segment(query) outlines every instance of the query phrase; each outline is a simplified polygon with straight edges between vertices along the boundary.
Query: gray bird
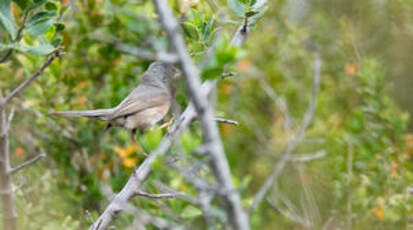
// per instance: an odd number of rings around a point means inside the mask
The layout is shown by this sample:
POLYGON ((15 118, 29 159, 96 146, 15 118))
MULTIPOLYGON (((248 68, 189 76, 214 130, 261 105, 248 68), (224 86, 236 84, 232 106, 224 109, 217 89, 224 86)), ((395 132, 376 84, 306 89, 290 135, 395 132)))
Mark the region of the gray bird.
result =
POLYGON ((131 131, 131 136, 133 141, 136 141, 136 133, 138 130, 141 132, 146 129, 152 127, 166 115, 170 107, 171 101, 171 95, 168 82, 168 79, 174 77, 177 72, 173 65, 156 61, 150 65, 146 72, 142 75, 140 83, 120 104, 113 108, 92 110, 74 111, 55 112, 54 114, 59 116, 76 117, 89 117, 101 119, 107 122, 105 129, 106 130, 113 126, 117 126, 131 131))

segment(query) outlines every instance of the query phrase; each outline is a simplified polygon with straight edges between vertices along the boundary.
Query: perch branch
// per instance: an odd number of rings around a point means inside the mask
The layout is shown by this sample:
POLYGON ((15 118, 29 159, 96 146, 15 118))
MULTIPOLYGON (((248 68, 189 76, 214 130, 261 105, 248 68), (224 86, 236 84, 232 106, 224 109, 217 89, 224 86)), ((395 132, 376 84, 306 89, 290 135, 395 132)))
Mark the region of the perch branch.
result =
POLYGON ((147 193, 142 191, 138 191, 136 194, 137 196, 141 196, 144 197, 157 199, 168 198, 177 198, 175 197, 179 196, 179 194, 167 193, 159 194, 155 194, 147 193))
POLYGON ((220 118, 215 118, 214 120, 219 123, 224 123, 233 125, 238 126, 239 124, 237 121, 228 119, 220 118))
POLYGON ((240 195, 235 189, 232 179, 229 165, 223 149, 217 126, 213 119, 213 110, 208 104, 207 96, 199 92, 201 85, 200 72, 193 62, 186 48, 184 38, 179 30, 179 26, 170 8, 167 0, 153 0, 157 12, 161 23, 168 36, 170 46, 172 46, 178 57, 178 61, 184 76, 188 90, 199 118, 202 127, 204 143, 208 143, 207 153, 211 158, 210 162, 213 173, 219 184, 226 192, 222 194, 225 202, 228 216, 233 229, 244 230, 248 230, 249 226, 248 219, 242 207, 240 195))
MULTIPOLYGON (((151 166, 156 160, 160 156, 166 153, 174 142, 183 132, 196 117, 195 108, 191 102, 189 105, 173 125, 170 132, 162 139, 156 150, 151 153, 139 167, 134 174, 130 177, 125 185, 109 204, 104 211, 99 217, 95 223, 90 226, 89 230, 102 230, 107 228, 110 224, 120 213, 126 209, 126 205, 119 205, 119 203, 125 203, 135 197, 135 191, 139 190, 139 189, 151 171, 151 166)), ((207 81, 202 84, 201 92, 206 96, 216 86, 216 82, 207 81)), ((245 41, 248 35, 249 34, 235 33, 232 41, 236 41, 240 40, 245 41)), ((232 42, 232 45, 237 46, 241 46, 244 42, 232 42)))

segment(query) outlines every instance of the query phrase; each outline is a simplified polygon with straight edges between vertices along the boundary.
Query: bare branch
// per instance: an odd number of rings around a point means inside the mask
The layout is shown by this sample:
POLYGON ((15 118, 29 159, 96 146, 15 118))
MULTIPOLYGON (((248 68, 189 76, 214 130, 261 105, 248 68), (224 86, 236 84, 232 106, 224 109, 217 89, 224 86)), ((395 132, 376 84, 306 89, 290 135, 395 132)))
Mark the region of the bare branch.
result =
POLYGON ((264 82, 264 80, 261 80, 260 83, 261 87, 264 91, 276 104, 280 110, 284 119, 284 129, 288 139, 291 137, 290 131, 292 127, 293 124, 292 119, 290 115, 286 101, 282 98, 277 95, 274 90, 270 87, 268 83, 264 82))
POLYGON ((10 129, 11 124, 14 117, 15 111, 14 107, 12 107, 9 113, 6 125, 6 131, 7 133, 10 129))
POLYGON ((302 154, 294 156, 291 159, 291 161, 298 162, 305 162, 314 160, 322 158, 326 155, 326 152, 324 151, 319 151, 313 154, 302 154))
POLYGON ((31 77, 24 82, 22 83, 16 88, 8 95, 5 98, 2 102, 0 106, 4 107, 4 105, 8 103, 12 99, 19 93, 23 91, 26 87, 30 85, 31 81, 32 82, 43 73, 46 68, 57 58, 63 55, 64 54, 61 50, 60 48, 56 50, 48 60, 43 64, 41 68, 34 73, 31 77))
POLYGON ((321 72, 321 66, 322 64, 320 56, 316 53, 314 56, 314 72, 313 89, 312 98, 310 103, 304 116, 301 127, 292 141, 288 141, 287 148, 285 152, 277 164, 274 170, 264 184, 259 190, 254 198, 252 203, 248 211, 248 214, 251 215, 257 206, 261 203, 265 196, 281 173, 287 163, 290 159, 293 152, 296 148, 301 142, 304 136, 306 131, 312 120, 315 112, 316 104, 320 86, 321 72))
POLYGON ((6 61, 11 55, 13 53, 13 49, 9 49, 5 55, 0 59, 0 63, 2 63, 6 61))
POLYGON ((159 199, 164 198, 175 198, 180 195, 178 194, 168 193, 158 194, 154 194, 148 193, 141 191, 140 191, 136 192, 137 197, 138 196, 141 196, 149 198, 159 199))
POLYGON ((237 121, 223 118, 215 118, 214 120, 219 123, 224 123, 233 125, 238 126, 239 124, 237 121))
MULTIPOLYGON (((151 153, 139 167, 135 173, 131 176, 126 184, 122 189, 115 197, 100 216, 96 222, 90 226, 89 230, 99 230, 106 229, 112 221, 116 218, 118 214, 127 208, 123 205, 119 205, 118 200, 124 203, 135 197, 135 191, 139 190, 142 184, 151 171, 151 166, 158 157, 166 153, 174 142, 197 116, 193 103, 190 103, 186 109, 176 121, 166 136, 164 136, 156 150, 151 153)), ((200 92, 204 95, 208 95, 216 85, 216 81, 207 81, 202 84, 200 92)), ((244 43, 233 43, 232 45, 240 46, 244 43)), ((235 33, 234 37, 241 36, 235 33)), ((245 37, 248 35, 240 35, 245 37)), ((231 189, 226 191, 232 191, 231 189)))
POLYGON ((180 66, 183 72, 186 82, 187 87, 202 126, 204 143, 208 143, 208 149, 207 153, 211 158, 210 162, 213 173, 217 180, 219 185, 226 192, 222 195, 226 203, 226 207, 230 222, 234 229, 245 230, 249 230, 249 221, 242 208, 241 199, 239 194, 235 189, 231 176, 229 165, 223 149, 217 126, 213 119, 213 110, 208 104, 207 97, 198 91, 201 86, 200 72, 193 62, 186 48, 185 42, 183 37, 179 30, 178 24, 172 13, 167 0, 153 0, 158 14, 160 22, 168 35, 170 47, 172 46, 178 57, 180 66))
MULTIPOLYGON (((169 132, 161 141, 156 150, 152 152, 131 176, 126 184, 119 193, 115 195, 115 196, 105 210, 94 224, 90 226, 89 230, 101 230, 106 229, 109 225, 119 214, 127 208, 126 205, 119 205, 122 204, 127 204, 127 202, 136 196, 136 191, 139 191, 143 182, 144 182, 151 171, 151 166, 156 160, 160 156, 166 153, 175 141, 196 117, 196 112, 191 102, 190 104, 172 126, 169 132)), ((205 94, 209 93, 215 85, 213 82, 205 82, 200 90, 205 94)))
POLYGON ((41 153, 29 160, 16 167, 9 169, 8 173, 11 175, 14 174, 19 171, 35 163, 45 157, 46 157, 46 155, 45 153, 41 153))

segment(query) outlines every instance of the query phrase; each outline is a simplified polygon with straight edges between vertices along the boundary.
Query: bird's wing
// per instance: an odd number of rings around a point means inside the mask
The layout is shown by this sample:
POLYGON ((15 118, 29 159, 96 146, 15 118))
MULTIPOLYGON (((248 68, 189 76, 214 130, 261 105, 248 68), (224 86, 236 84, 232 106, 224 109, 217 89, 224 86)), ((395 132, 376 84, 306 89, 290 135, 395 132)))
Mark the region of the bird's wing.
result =
POLYGON ((140 85, 135 89, 117 106, 112 114, 108 118, 109 121, 120 117, 129 115, 146 109, 162 105, 167 102, 165 100, 170 100, 169 96, 169 92, 167 89, 144 85, 140 85))

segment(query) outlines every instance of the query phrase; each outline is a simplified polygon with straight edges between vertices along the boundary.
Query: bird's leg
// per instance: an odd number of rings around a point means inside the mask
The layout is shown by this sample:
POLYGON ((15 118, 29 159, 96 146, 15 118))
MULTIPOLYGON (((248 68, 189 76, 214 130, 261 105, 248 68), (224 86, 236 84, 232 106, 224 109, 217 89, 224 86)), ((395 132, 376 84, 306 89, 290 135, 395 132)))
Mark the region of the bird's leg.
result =
POLYGON ((161 125, 159 128, 160 129, 166 128, 167 131, 169 131, 170 127, 172 124, 174 120, 174 117, 172 117, 169 121, 161 125))
POLYGON ((140 153, 141 151, 146 158, 149 155, 146 152, 146 150, 142 144, 142 140, 141 142, 140 137, 136 138, 137 129, 133 129, 131 132, 131 138, 133 142, 137 147, 140 151, 140 153))

